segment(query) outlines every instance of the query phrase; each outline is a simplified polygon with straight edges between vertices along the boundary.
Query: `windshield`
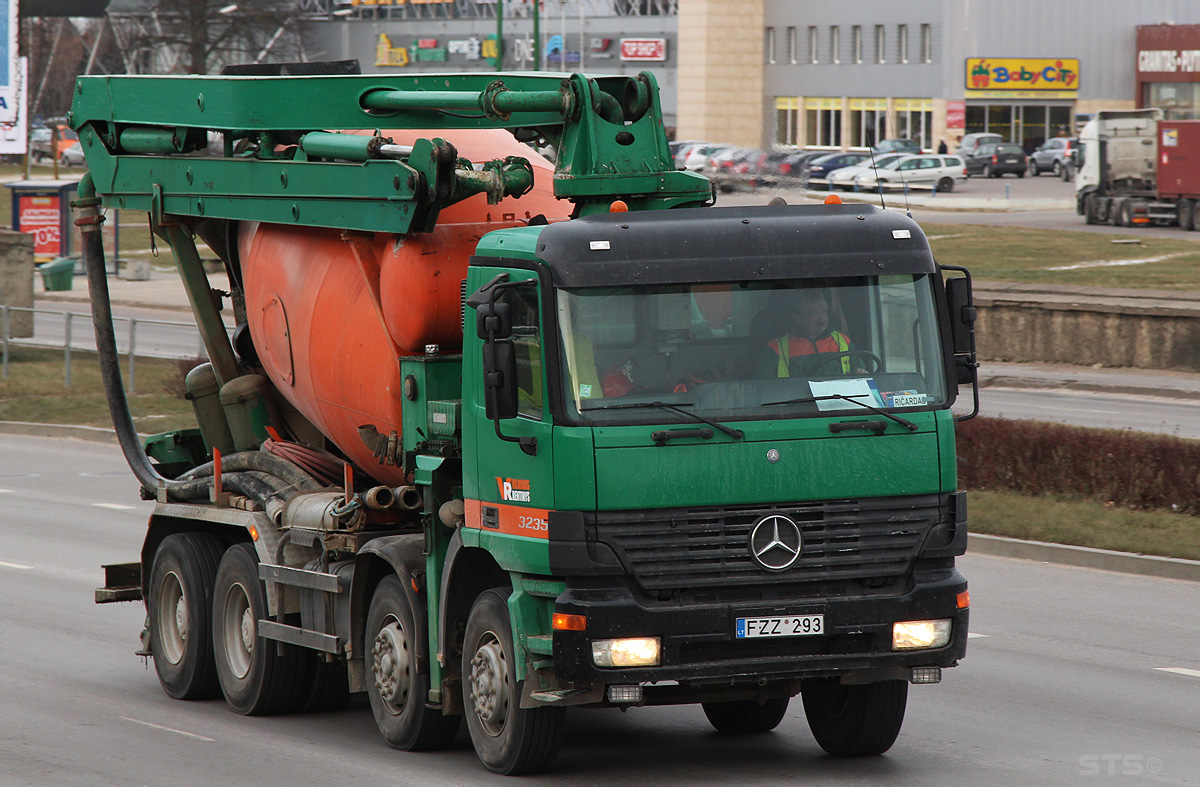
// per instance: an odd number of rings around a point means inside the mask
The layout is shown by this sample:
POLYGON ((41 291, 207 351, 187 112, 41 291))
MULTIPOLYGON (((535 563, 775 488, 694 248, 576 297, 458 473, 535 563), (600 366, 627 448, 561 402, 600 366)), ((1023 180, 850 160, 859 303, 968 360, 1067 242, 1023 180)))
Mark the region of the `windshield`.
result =
POLYGON ((862 411, 861 403, 895 412, 946 405, 947 391, 930 277, 909 275, 693 285, 675 285, 559 290, 557 301, 567 417, 590 423, 643 422, 686 419, 662 408, 666 403, 710 419, 741 420, 817 415, 827 411, 862 411))

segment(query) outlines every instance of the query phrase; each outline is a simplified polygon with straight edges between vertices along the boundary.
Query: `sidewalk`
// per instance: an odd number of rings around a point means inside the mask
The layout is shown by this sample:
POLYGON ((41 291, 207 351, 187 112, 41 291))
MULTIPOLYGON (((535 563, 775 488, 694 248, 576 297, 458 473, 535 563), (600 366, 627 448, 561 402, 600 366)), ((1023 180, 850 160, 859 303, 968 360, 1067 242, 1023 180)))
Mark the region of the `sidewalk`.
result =
MULTIPOLYGON (((152 270, 150 280, 135 281, 127 280, 108 275, 107 279, 111 303, 115 306, 158 309, 175 312, 183 312, 186 317, 190 317, 191 311, 187 296, 178 274, 173 268, 169 270, 152 270)), ((48 301, 55 302, 78 303, 84 312, 89 308, 89 292, 87 276, 76 274, 73 279, 71 291, 45 291, 41 276, 35 276, 34 293, 35 303, 48 301)), ((229 292, 229 282, 226 272, 208 273, 210 286, 221 291, 229 292)))

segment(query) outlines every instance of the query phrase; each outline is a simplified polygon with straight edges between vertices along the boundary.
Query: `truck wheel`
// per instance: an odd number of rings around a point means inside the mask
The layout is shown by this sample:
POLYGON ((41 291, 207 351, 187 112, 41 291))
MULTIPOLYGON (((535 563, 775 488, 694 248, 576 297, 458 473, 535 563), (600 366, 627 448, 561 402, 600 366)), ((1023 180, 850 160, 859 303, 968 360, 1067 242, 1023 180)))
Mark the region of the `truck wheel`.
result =
POLYGON ((1093 225, 1098 223, 1096 215, 1095 197, 1090 193, 1083 198, 1083 211, 1085 219, 1085 223, 1089 225, 1093 225))
POLYGON ((418 672, 418 661, 425 648, 415 623, 415 617, 399 577, 390 574, 377 585, 368 613, 364 646, 369 672, 367 676, 367 693, 378 728, 389 745, 407 751, 442 749, 452 743, 460 723, 459 716, 445 716, 439 711, 426 706, 429 688, 429 675, 418 672))
POLYGON ((785 697, 759 702, 754 700, 702 703, 703 711, 714 728, 720 732, 730 734, 753 734, 769 732, 779 725, 786 713, 789 703, 789 698, 785 697))
POLYGON ((300 650, 296 645, 278 643, 260 638, 257 631, 259 621, 267 617, 265 588, 258 576, 258 558, 251 544, 241 543, 227 549, 218 569, 213 598, 213 647, 222 691, 230 708, 241 715, 266 715, 292 711, 300 701, 304 673, 300 650))
POLYGON ((521 686, 517 678, 511 625, 504 593, 494 588, 479 595, 473 606, 466 626, 462 660, 462 681, 464 712, 474 748, 481 762, 491 771, 506 775, 540 773, 552 764, 562 740, 565 724, 565 710, 557 707, 520 708, 521 686))
POLYGON ((150 640, 157 675, 165 692, 173 698, 187 700, 219 697, 219 686, 213 657, 211 607, 214 582, 222 551, 220 543, 213 535, 197 533, 180 533, 167 536, 157 548, 151 572, 148 603, 150 640))
POLYGON ((942 177, 937 184, 937 191, 941 193, 952 193, 954 186, 954 182, 952 178, 948 177, 942 177))
POLYGON ((1194 221, 1195 219, 1194 204, 1193 200, 1187 199, 1180 199, 1177 204, 1176 211, 1178 223, 1180 228, 1187 231, 1191 231, 1195 229, 1194 221))
POLYGON ((900 679, 860 685, 840 685, 837 678, 806 679, 802 684, 802 696, 805 713, 814 737, 823 750, 836 757, 848 757, 880 755, 891 747, 899 733, 905 714, 908 684, 900 679))
POLYGON ((1114 219, 1114 225, 1124 227, 1132 227, 1133 223, 1132 220, 1133 208, 1132 201, 1127 198, 1120 201, 1114 219))

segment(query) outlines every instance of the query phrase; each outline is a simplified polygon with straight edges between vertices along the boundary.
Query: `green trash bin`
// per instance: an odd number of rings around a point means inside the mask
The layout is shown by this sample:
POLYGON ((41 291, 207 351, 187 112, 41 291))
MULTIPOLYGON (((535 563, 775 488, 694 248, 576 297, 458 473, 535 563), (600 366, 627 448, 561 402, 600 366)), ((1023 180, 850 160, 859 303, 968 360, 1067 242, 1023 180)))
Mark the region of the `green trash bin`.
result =
POLYGON ((42 276, 45 291, 63 291, 72 289, 75 265, 75 260, 70 258, 60 258, 47 263, 43 263, 38 269, 42 276))

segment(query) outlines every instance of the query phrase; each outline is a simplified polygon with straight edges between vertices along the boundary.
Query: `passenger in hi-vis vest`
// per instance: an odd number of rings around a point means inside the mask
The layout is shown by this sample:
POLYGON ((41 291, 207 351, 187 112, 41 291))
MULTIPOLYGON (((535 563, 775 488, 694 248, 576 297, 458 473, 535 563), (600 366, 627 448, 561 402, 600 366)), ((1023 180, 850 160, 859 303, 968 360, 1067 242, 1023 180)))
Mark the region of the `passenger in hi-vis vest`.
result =
POLYGON ((760 377, 790 377, 801 373, 828 376, 851 373, 851 356, 798 359, 803 357, 829 353, 844 353, 853 349, 853 343, 844 333, 830 329, 830 306, 823 291, 815 289, 799 289, 776 295, 775 304, 786 313, 780 319, 779 334, 767 342, 768 353, 764 353, 765 360, 759 365, 760 377))

